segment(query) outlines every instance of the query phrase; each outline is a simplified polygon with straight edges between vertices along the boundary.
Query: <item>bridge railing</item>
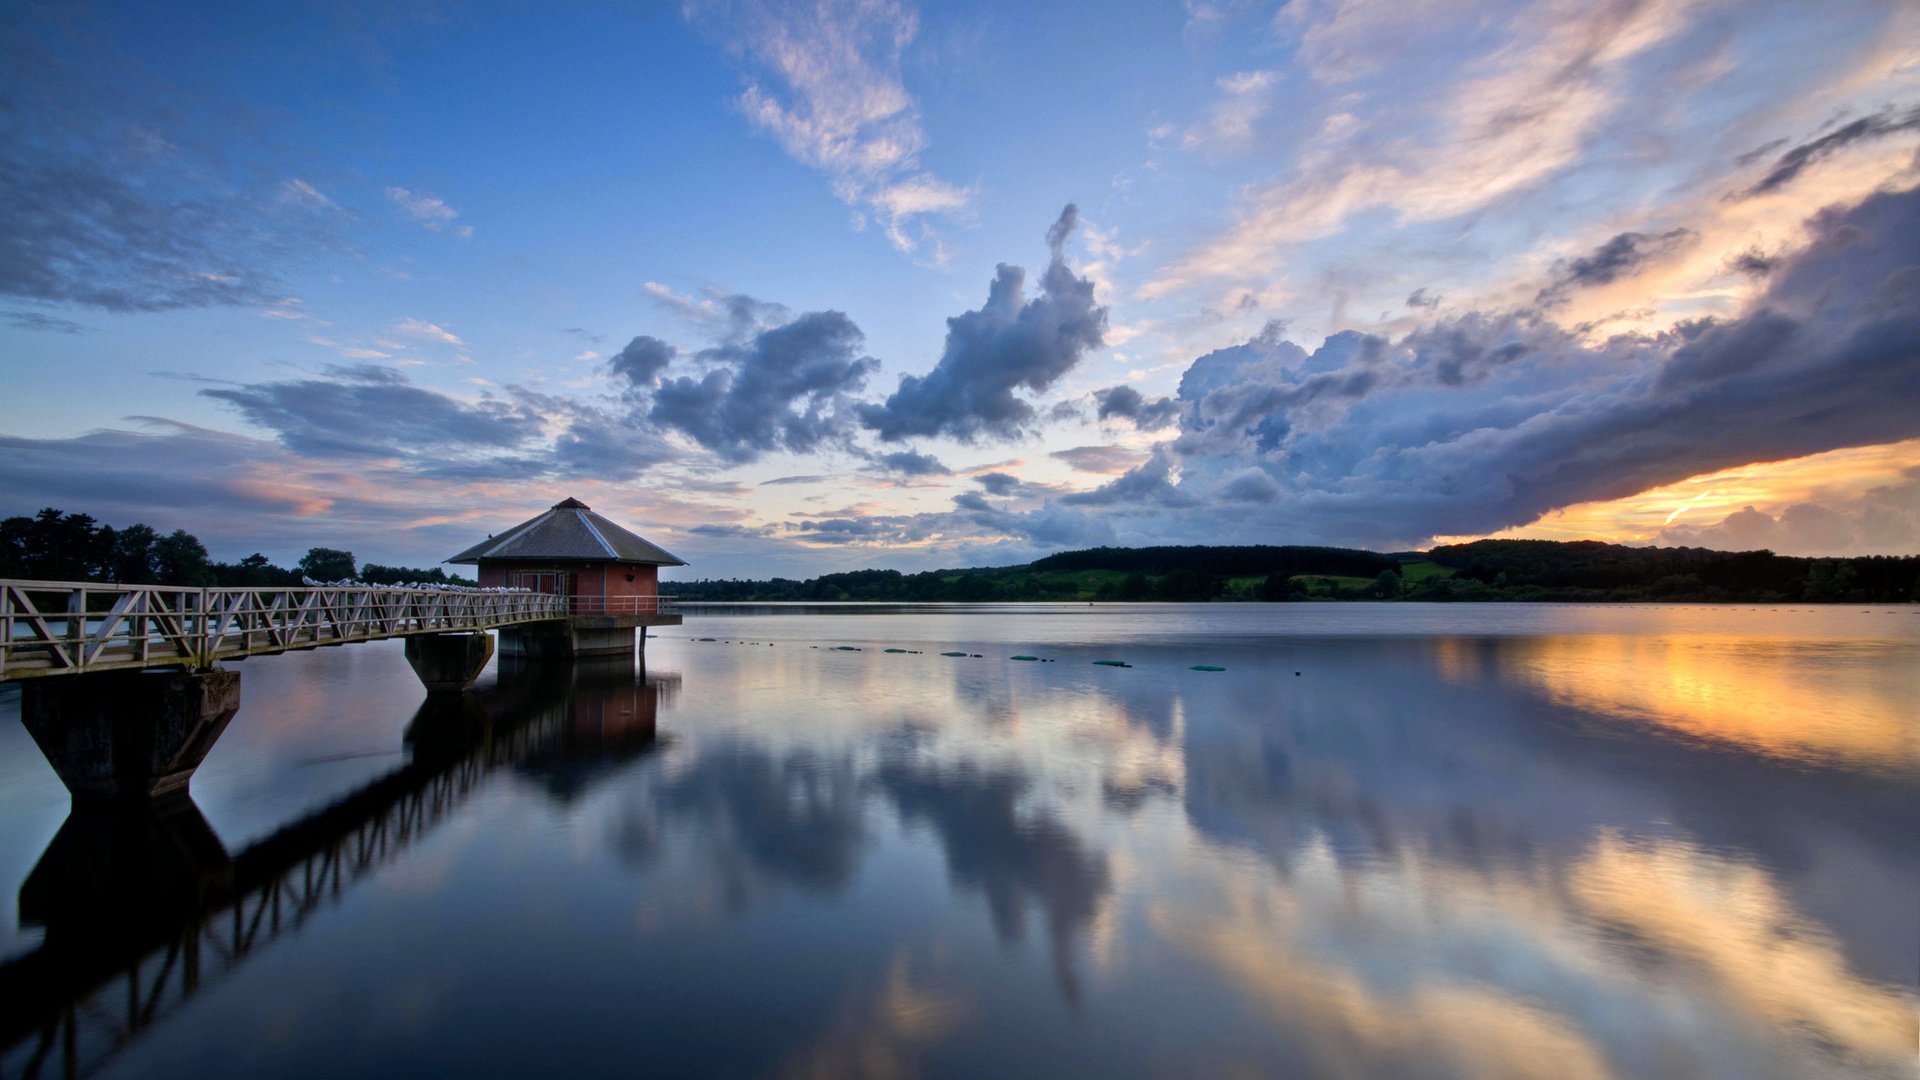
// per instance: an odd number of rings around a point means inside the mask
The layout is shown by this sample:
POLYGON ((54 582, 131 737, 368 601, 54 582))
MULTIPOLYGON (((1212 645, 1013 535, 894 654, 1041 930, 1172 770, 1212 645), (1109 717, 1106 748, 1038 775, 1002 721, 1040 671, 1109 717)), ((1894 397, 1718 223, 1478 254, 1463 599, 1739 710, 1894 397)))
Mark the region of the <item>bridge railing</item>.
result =
POLYGON ((569 603, 569 614, 580 615, 647 616, 673 613, 676 597, 669 596, 573 595, 566 598, 569 603))
POLYGON ((423 633, 481 630, 568 615, 566 598, 530 592, 447 591, 370 586, 291 588, 187 588, 167 586, 0 580, 0 680, 177 664, 198 669, 224 658, 423 633))

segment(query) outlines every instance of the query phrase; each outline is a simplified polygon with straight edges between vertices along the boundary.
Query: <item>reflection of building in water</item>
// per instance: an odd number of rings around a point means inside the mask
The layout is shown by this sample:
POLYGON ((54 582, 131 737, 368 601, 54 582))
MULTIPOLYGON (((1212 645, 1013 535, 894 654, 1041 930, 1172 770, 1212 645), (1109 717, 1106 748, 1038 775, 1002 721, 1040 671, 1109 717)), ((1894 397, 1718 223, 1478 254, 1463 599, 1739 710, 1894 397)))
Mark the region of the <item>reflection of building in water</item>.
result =
POLYGON ((550 776, 547 786, 560 799, 572 796, 574 778, 602 775, 658 746, 657 717, 662 690, 677 690, 677 675, 650 680, 629 661, 589 668, 567 665, 519 672, 500 686, 458 697, 429 696, 405 728, 410 763, 231 856, 187 795, 128 806, 77 806, 19 890, 21 923, 45 928, 40 947, 0 966, 0 1001, 13 1003, 0 1014, 0 1076, 82 1075, 106 1064, 148 1029, 263 946, 298 928, 364 878, 397 859, 500 768, 520 768, 550 776))

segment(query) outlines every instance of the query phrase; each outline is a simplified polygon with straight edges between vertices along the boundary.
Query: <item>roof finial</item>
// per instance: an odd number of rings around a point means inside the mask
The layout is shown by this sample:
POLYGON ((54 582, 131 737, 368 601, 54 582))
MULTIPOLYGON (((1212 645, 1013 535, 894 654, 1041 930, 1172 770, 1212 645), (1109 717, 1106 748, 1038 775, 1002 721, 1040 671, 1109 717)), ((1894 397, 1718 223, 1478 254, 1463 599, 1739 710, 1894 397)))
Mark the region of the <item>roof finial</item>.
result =
POLYGON ((556 510, 566 509, 591 510, 588 505, 573 497, 569 497, 561 502, 554 505, 551 509, 556 510))

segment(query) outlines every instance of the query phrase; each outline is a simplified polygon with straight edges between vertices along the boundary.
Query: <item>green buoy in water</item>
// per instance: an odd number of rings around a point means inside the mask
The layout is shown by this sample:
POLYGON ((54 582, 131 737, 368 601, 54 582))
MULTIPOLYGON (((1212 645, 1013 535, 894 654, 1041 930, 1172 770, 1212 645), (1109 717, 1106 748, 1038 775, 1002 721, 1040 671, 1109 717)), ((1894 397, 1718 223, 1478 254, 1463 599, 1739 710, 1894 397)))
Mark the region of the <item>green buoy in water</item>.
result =
POLYGON ((949 651, 947 652, 942 652, 940 655, 947 657, 965 657, 969 655, 962 651, 949 651))
POLYGON ((1037 661, 1040 659, 1035 656, 1025 655, 1016 655, 1009 658, 1016 661, 1037 661))
POLYGON ((1193 665, 1190 670, 1209 672, 1222 672, 1226 670, 1224 667, 1213 665, 1193 665))

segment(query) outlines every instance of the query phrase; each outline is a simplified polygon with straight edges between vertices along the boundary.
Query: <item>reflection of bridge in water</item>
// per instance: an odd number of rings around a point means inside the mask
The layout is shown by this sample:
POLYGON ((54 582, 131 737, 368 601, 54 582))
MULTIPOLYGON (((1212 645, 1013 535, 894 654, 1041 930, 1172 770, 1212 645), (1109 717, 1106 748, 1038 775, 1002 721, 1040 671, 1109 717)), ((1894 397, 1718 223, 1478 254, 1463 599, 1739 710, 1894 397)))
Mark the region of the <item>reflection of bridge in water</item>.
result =
POLYGON ((0 966, 0 1000, 11 1003, 0 1017, 0 1076, 88 1075, 252 954, 302 926, 358 882, 394 860, 453 812, 491 774, 506 767, 537 771, 552 789, 568 793, 612 764, 657 748, 656 721, 660 697, 677 689, 677 677, 647 679, 627 661, 610 664, 528 668, 475 695, 428 697, 406 728, 409 763, 231 856, 186 795, 132 806, 77 805, 19 891, 20 920, 46 930, 41 946, 0 966))

